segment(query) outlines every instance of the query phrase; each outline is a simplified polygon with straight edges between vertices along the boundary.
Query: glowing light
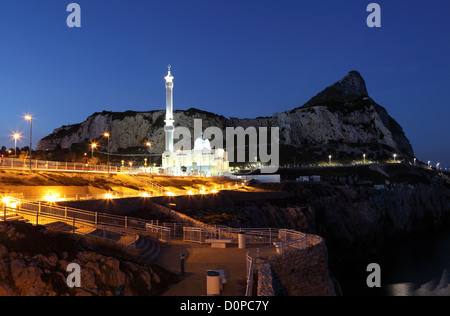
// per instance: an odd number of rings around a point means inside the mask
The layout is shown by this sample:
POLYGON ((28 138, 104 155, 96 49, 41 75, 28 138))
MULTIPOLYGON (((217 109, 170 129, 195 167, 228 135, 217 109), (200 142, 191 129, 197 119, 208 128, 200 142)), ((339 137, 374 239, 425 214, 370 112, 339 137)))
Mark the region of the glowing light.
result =
POLYGON ((167 192, 167 195, 170 196, 174 196, 176 195, 172 192, 167 192))
POLYGON ((105 194, 104 198, 105 196, 105 199, 112 199, 115 197, 110 193, 106 193, 108 194, 105 194))
POLYGON ((143 197, 150 197, 150 195, 146 192, 144 192, 140 195, 143 197))
POLYGON ((186 193, 189 195, 194 195, 194 193, 190 190, 186 193))
POLYGON ((53 203, 59 201, 59 194, 51 194, 51 193, 47 195, 45 199, 48 202, 53 203))
POLYGON ((203 190, 200 190, 199 193, 201 194, 205 194, 207 193, 203 190))
POLYGON ((19 204, 18 201, 14 201, 16 200, 10 197, 2 197, 2 202, 4 203, 6 207, 11 208, 17 208, 18 204, 19 204))
POLYGON ((217 190, 213 190, 210 192, 214 193, 218 193, 218 191, 217 190))

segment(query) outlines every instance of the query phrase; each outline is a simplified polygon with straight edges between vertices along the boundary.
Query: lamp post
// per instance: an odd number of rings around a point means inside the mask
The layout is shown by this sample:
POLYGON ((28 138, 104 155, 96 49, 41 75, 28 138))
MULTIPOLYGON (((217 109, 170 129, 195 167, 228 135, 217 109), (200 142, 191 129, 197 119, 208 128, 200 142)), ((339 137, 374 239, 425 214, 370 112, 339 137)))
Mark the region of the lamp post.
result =
POLYGON ((17 158, 17 140, 20 139, 21 135, 17 133, 16 132, 13 136, 15 140, 15 146, 14 148, 15 158, 17 158))
POLYGON ((331 167, 331 160, 332 156, 330 155, 328 156, 329 160, 329 164, 331 167))
POLYGON ((107 161, 108 175, 110 172, 110 145, 109 147, 110 141, 109 143, 110 138, 110 134, 106 132, 105 131, 104 136, 108 138, 107 147, 107 161))
POLYGON ((148 146, 149 156, 149 164, 151 164, 151 153, 150 155, 151 142, 149 141, 147 142, 146 143, 147 148, 148 146))
POLYGON ((396 162, 396 158, 397 154, 393 154, 394 162, 395 164, 396 162))
POLYGON ((363 164, 367 163, 365 162, 366 154, 363 154, 363 164))
POLYGON ((92 152, 91 157, 93 160, 94 156, 94 150, 97 146, 97 144, 96 143, 92 143, 91 146, 92 152))
POLYGON ((30 146, 29 150, 30 156, 29 160, 30 170, 32 170, 32 152, 32 117, 30 115, 26 115, 25 118, 25 119, 30 121, 30 146))

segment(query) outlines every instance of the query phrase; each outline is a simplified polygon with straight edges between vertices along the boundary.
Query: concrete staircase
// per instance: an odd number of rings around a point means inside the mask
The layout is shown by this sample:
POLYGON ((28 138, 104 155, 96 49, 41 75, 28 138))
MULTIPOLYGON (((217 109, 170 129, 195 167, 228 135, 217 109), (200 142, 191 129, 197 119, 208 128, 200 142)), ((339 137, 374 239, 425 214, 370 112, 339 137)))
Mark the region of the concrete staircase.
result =
POLYGON ((143 175, 129 174, 128 177, 143 184, 153 191, 154 195, 164 195, 165 189, 159 183, 149 180, 151 179, 147 176, 143 175))
MULTIPOLYGON (((148 262, 152 262, 159 256, 161 248, 158 242, 151 239, 143 236, 139 236, 139 237, 135 244, 136 248, 140 250, 142 255, 141 256, 144 261, 148 262)), ((97 229, 89 233, 89 235, 94 236, 102 237, 104 233, 102 229, 97 229)), ((125 240, 121 239, 116 241, 128 244, 132 244, 135 240, 125 240)), ((106 236, 113 240, 115 236, 106 236)), ((107 231, 105 235, 109 235, 107 231)))
POLYGON ((146 237, 140 236, 136 243, 136 247, 141 250, 142 255, 142 259, 147 262, 152 262, 159 256, 161 248, 160 247, 159 243, 151 239, 146 237))

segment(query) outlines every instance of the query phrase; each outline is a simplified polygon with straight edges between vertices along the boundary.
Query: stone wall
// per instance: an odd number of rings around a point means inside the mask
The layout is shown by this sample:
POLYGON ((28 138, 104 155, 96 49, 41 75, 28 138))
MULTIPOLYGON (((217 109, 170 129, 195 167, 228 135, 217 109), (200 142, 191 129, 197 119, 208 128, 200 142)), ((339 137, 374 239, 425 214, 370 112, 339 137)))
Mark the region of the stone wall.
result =
POLYGON ((328 270, 328 262, 327 249, 324 240, 318 236, 312 235, 307 235, 308 245, 305 249, 300 249, 285 251, 284 253, 266 258, 259 258, 256 262, 256 266, 258 273, 258 285, 257 296, 285 295, 294 296, 336 296, 334 286, 328 270))

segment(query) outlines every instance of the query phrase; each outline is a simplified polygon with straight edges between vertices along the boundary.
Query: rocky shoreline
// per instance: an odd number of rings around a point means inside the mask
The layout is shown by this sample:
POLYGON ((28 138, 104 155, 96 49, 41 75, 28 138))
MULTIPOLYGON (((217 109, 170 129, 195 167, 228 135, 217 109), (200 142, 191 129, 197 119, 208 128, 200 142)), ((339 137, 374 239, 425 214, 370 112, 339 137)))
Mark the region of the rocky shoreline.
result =
POLYGON ((170 273, 157 266, 134 260, 113 253, 107 249, 100 250, 81 246, 80 242, 64 234, 51 233, 43 227, 36 227, 23 222, 0 222, 0 296, 112 296, 116 295, 139 296, 160 295, 171 283, 176 282, 176 277, 170 273), (81 280, 81 287, 69 288, 66 282, 70 274, 67 270, 69 263, 75 263, 82 267, 81 280))

